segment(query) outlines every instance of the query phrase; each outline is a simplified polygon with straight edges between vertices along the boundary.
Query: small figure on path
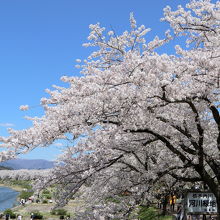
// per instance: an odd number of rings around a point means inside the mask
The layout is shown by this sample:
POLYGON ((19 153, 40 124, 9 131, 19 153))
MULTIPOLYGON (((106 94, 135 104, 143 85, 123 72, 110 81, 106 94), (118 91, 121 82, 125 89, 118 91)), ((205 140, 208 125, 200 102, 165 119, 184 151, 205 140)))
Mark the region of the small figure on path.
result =
POLYGON ((22 220, 22 216, 19 214, 17 218, 17 220, 22 220))
POLYGON ((25 200, 23 199, 22 198, 20 202, 23 207, 25 204, 25 200))
POLYGON ((7 213, 5 217, 6 220, 9 220, 10 216, 8 213, 7 213))
POLYGON ((34 215, 35 214, 31 213, 31 220, 34 220, 34 215))

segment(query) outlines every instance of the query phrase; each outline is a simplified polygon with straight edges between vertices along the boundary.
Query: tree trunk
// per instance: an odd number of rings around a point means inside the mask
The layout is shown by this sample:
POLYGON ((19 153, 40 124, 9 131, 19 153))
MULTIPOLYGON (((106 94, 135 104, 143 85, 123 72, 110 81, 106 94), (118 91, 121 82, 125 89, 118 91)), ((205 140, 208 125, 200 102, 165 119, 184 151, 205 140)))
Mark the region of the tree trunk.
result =
POLYGON ((166 194, 163 199, 162 207, 163 205, 162 209, 163 207, 162 211, 162 215, 164 215, 165 217, 167 210, 168 197, 166 194))
MULTIPOLYGON (((220 220, 220 196, 217 196, 216 200, 217 202, 217 211, 218 215, 216 219, 216 220, 220 220)), ((218 194, 220 194, 219 192, 218 194)))

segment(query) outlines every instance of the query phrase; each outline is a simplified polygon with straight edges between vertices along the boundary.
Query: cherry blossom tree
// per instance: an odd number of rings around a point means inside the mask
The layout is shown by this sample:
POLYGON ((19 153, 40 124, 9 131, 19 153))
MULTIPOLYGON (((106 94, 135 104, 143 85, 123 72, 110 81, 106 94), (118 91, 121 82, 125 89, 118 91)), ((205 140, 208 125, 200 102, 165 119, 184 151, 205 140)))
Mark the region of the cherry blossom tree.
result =
MULTIPOLYGON (((1 153, 1 159, 5 160, 38 147, 51 145, 56 139, 64 139, 69 141, 69 145, 64 154, 60 156, 61 165, 56 167, 47 178, 42 181, 40 187, 45 187, 51 184, 56 184, 59 188, 56 198, 64 206, 77 192, 82 192, 81 196, 88 200, 88 204, 99 213, 104 212, 111 216, 126 219, 136 205, 146 203, 154 197, 154 190, 157 183, 163 180, 181 182, 202 182, 207 185, 217 198, 218 210, 220 210, 220 116, 218 111, 220 94, 220 1, 213 3, 209 0, 192 1, 184 7, 180 6, 176 11, 172 11, 170 7, 165 7, 163 21, 169 22, 173 32, 167 31, 163 40, 156 36, 152 41, 147 41, 145 36, 150 30, 143 25, 138 28, 132 13, 130 17, 130 30, 118 35, 113 29, 105 34, 105 29, 98 24, 90 25, 91 30, 86 47, 91 46, 98 49, 82 62, 78 60, 82 75, 81 77, 62 77, 63 81, 70 85, 66 89, 55 85, 53 90, 47 90, 50 97, 41 99, 41 104, 46 112, 42 118, 30 118, 33 122, 33 126, 27 129, 17 131, 10 129, 10 137, 1 137, 2 146, 7 147, 8 151, 1 153), (186 41, 186 46, 176 46, 176 53, 172 55, 156 53, 157 49, 177 37, 186 41), (119 203, 112 201, 119 198, 119 203)), ((22 110, 28 109, 28 106, 22 106, 22 110)))
POLYGON ((19 170, 0 170, 0 180, 35 180, 41 178, 45 178, 49 175, 51 171, 49 169, 41 170, 33 170, 21 169, 19 170))

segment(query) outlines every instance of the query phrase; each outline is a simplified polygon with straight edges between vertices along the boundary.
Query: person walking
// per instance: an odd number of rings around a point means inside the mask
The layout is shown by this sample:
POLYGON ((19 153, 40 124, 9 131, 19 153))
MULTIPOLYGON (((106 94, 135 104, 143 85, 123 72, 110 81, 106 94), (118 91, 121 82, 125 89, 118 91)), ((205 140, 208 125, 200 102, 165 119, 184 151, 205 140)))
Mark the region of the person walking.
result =
POLYGON ((31 213, 31 220, 34 220, 34 215, 35 214, 31 213))
POLYGON ((19 214, 17 218, 17 220, 22 220, 22 216, 19 214))
POLYGON ((176 196, 173 194, 171 194, 170 199, 170 211, 174 212, 175 208, 176 200, 176 196))

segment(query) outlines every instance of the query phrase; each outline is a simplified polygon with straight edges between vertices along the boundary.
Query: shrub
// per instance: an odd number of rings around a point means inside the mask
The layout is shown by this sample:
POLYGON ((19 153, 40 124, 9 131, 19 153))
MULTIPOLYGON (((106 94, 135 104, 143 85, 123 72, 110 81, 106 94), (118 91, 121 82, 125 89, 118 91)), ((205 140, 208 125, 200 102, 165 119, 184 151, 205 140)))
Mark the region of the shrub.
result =
POLYGON ((41 203, 46 204, 48 203, 48 200, 42 200, 44 201, 41 203))
POLYGON ((27 199, 33 195, 33 192, 26 191, 22 191, 19 196, 21 200, 22 199, 27 199))
POLYGON ((56 210, 52 210, 50 213, 53 215, 56 215, 56 210))
POLYGON ((45 195, 47 199, 51 199, 52 198, 51 195, 47 194, 49 195, 45 195))
POLYGON ((67 211, 63 209, 57 209, 57 215, 66 215, 67 213, 67 211))
POLYGON ((43 215, 38 211, 34 211, 33 213, 34 215, 34 219, 43 219, 43 215))
POLYGON ((16 218, 16 214, 10 209, 6 209, 3 214, 5 214, 3 215, 9 214, 11 219, 15 219, 16 218))
POLYGON ((63 216, 67 215, 67 211, 64 209, 55 209, 51 211, 51 214, 54 215, 58 215, 63 216))

